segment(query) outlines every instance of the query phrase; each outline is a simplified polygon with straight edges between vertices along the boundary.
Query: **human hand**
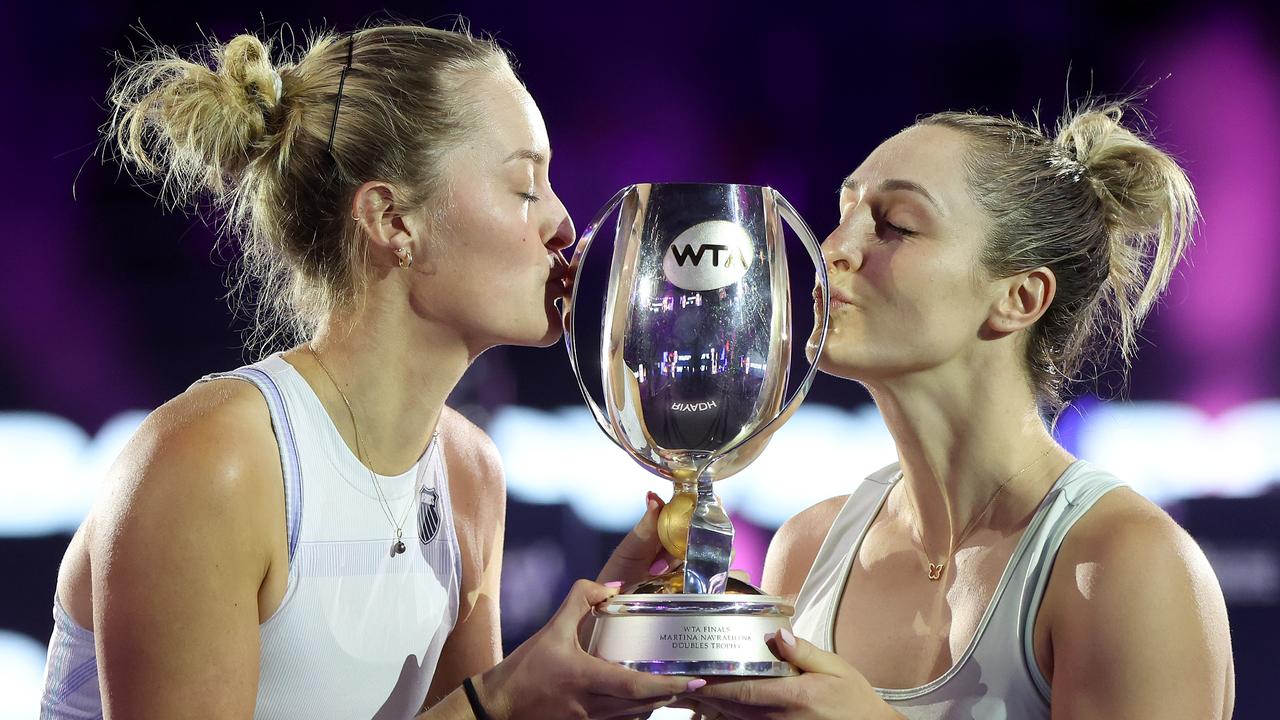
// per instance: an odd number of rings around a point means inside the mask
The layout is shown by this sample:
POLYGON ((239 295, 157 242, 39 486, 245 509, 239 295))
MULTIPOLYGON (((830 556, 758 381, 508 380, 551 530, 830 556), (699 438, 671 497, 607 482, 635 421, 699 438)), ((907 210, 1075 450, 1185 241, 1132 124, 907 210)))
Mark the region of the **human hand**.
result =
MULTIPOLYGON (((598 575, 597 582, 610 585, 627 586, 650 577, 650 569, 660 562, 669 567, 675 559, 664 549, 659 539, 657 528, 658 517, 664 505, 663 501, 653 492, 648 492, 647 497, 646 511, 614 551, 598 575)), ((579 627, 579 637, 583 648, 588 646, 594 627, 594 617, 586 617, 579 627)))
POLYGON ((609 718, 643 716, 672 702, 690 687, 690 679, 686 677, 652 675, 627 669, 585 653, 577 638, 578 625, 594 606, 612 597, 618 590, 585 580, 578 580, 558 611, 544 627, 496 666, 482 675, 476 685, 481 701, 495 720, 609 718))
POLYGON ((625 586, 646 579, 654 565, 661 561, 669 567, 677 560, 663 548, 658 531, 658 518, 665 504, 654 492, 648 492, 647 497, 646 511, 614 551, 598 575, 597 582, 620 582, 625 586))
POLYGON ((682 698, 682 702, 690 702, 704 718, 722 717, 731 720, 886 720, 901 717, 876 694, 869 682, 851 665, 834 653, 822 651, 807 641, 795 638, 790 631, 782 630, 770 640, 771 648, 778 657, 796 667, 803 674, 791 677, 732 680, 712 683, 682 698))

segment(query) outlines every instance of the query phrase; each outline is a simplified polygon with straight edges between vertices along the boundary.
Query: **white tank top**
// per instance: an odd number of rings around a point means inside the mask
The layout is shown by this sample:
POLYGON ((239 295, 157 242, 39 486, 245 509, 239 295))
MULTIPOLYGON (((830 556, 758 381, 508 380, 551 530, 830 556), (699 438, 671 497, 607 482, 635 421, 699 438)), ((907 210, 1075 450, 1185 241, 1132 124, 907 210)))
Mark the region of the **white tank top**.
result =
MULTIPOLYGON (((1050 719, 1051 689, 1034 659, 1033 636, 1035 619, 1057 552, 1066 533, 1104 493, 1123 484, 1115 477, 1082 461, 1076 461, 1060 476, 1041 503, 1014 550, 972 641, 950 669, 924 686, 906 689, 875 689, 881 697, 909 720, 967 720, 1050 719)), ((870 525, 893 486, 902 476, 896 463, 869 476, 848 498, 826 537, 799 594, 793 624, 797 635, 830 652, 834 648, 834 620, 854 559, 870 525)))
MULTIPOLYGON (((420 460, 402 476, 377 478, 397 519, 409 507, 403 535, 408 552, 392 558, 394 531, 379 502, 368 470, 349 450, 311 388, 296 370, 276 354, 256 364, 201 380, 231 377, 252 382, 265 396, 280 452, 284 479, 289 568, 287 587, 279 608, 260 627, 260 670, 254 718, 406 719, 415 715, 425 700, 444 643, 457 621, 461 560, 451 509, 446 471, 438 439, 434 438, 420 460)), ((41 718, 58 720, 102 718, 92 632, 76 625, 55 598, 53 630, 46 669, 41 718)))

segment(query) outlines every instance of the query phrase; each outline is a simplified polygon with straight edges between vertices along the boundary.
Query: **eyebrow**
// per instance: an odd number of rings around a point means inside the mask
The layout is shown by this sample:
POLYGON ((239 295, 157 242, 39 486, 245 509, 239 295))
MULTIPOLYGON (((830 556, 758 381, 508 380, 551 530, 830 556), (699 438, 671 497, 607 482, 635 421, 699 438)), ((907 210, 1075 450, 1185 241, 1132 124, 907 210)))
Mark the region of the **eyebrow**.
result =
POLYGON ((527 160, 531 161, 536 165, 542 165, 547 163, 549 159, 549 153, 545 153, 530 149, 521 149, 514 152, 503 161, 504 164, 515 160, 527 160))
MULTIPOLYGON (((918 194, 928 201, 939 213, 946 214, 940 203, 921 185, 912 181, 901 179, 886 179, 879 185, 879 191, 883 192, 896 191, 906 191, 918 194)), ((856 192, 863 186, 851 176, 842 181, 841 189, 856 192)))

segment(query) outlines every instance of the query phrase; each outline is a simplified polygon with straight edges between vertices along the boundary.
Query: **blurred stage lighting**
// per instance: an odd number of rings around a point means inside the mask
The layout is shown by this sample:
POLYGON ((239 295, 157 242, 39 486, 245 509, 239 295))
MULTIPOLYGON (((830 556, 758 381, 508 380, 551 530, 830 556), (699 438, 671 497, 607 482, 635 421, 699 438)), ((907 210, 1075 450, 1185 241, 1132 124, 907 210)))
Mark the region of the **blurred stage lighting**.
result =
POLYGON ((39 716, 39 705, 46 655, 45 646, 21 634, 0 630, 0 720, 28 720, 39 716))
MULTIPOLYGON (((1149 499, 1164 504, 1199 496, 1249 497, 1259 494, 1280 477, 1280 400, 1261 400, 1212 417, 1190 405, 1171 402, 1083 403, 1063 421, 1063 443, 1076 455, 1112 471, 1149 499)), ((642 512, 646 490, 669 494, 670 487, 638 466, 602 434, 584 407, 576 406, 547 411, 514 406, 499 410, 487 428, 503 457, 510 497, 530 504, 567 503, 584 523, 601 531, 626 532, 642 512)), ((810 402, 776 434, 768 449, 746 471, 718 485, 718 491, 737 516, 771 530, 790 516, 827 497, 850 492, 866 474, 896 459, 892 441, 874 406, 867 405, 850 411, 810 402)), ((118 414, 92 437, 68 420, 45 414, 21 412, 0 413, 0 536, 33 536, 73 532, 84 517, 108 467, 145 415, 141 410, 118 414)))

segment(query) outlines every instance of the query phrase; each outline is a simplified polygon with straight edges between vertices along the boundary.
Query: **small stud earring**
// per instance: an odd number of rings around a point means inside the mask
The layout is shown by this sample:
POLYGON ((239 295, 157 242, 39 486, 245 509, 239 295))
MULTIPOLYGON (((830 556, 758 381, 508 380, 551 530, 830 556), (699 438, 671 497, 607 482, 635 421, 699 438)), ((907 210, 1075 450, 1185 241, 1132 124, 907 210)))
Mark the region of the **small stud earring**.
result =
POLYGON ((396 255, 399 267, 403 269, 407 269, 411 267, 414 260, 411 250, 405 247, 395 248, 394 254, 396 255))

